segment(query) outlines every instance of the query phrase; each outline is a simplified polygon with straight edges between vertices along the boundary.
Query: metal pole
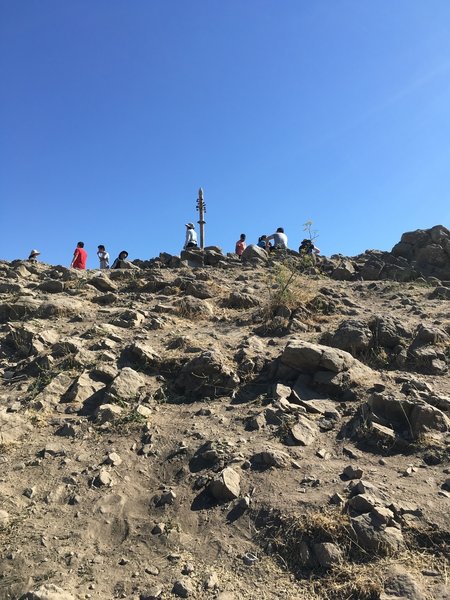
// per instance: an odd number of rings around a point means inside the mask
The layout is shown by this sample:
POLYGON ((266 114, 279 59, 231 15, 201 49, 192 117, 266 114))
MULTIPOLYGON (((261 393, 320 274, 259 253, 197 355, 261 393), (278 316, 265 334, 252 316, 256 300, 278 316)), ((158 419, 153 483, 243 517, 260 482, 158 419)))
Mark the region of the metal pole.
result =
POLYGON ((206 212, 206 205, 204 201, 203 193, 203 189, 199 187, 198 196, 196 207, 199 212, 199 218, 198 222, 200 227, 200 248, 203 249, 204 247, 204 226, 206 222, 204 219, 204 215, 206 212))

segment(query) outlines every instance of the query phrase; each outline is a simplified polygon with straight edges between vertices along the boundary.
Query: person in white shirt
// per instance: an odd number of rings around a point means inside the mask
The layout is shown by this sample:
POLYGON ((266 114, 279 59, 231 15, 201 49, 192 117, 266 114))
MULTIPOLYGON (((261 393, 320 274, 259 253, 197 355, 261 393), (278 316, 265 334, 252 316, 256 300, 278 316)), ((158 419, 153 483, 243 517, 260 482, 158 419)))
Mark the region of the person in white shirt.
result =
POLYGON ((266 241, 273 240, 274 244, 273 245, 273 249, 288 249, 288 240, 287 236, 284 232, 284 229, 280 226, 273 235, 267 236, 266 241))
POLYGON ((108 269, 109 267, 109 254, 106 250, 104 245, 99 245, 98 248, 97 256, 99 257, 100 265, 100 269, 108 269))
POLYGON ((197 247, 197 234, 195 230, 194 225, 193 223, 187 223, 186 226, 186 237, 185 241, 184 248, 185 249, 193 247, 197 247))

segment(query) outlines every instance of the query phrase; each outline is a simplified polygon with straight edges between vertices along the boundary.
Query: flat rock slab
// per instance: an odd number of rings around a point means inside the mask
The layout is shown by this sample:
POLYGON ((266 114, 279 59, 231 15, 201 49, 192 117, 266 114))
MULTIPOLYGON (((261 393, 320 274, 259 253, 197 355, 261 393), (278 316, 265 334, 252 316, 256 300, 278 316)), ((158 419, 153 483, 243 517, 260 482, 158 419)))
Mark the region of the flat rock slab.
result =
POLYGON ((5 444, 17 441, 27 434, 33 429, 32 425, 21 416, 16 413, 8 412, 4 409, 0 411, 0 444, 5 444))

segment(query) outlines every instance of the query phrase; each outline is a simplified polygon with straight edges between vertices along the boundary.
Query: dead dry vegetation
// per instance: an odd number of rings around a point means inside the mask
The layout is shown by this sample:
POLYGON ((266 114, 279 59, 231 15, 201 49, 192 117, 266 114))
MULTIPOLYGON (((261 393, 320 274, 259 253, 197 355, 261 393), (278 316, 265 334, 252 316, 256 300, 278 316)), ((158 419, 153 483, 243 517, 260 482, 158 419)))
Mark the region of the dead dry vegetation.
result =
POLYGON ((450 471, 448 457, 450 394, 448 367, 450 352, 449 299, 433 296, 434 287, 425 282, 341 281, 324 276, 317 267, 304 269, 290 257, 260 265, 230 261, 219 266, 146 268, 139 271, 77 272, 60 267, 0 262, 0 374, 0 599, 66 600, 127 598, 144 600, 183 597, 202 599, 443 600, 450 597, 448 587, 450 471))

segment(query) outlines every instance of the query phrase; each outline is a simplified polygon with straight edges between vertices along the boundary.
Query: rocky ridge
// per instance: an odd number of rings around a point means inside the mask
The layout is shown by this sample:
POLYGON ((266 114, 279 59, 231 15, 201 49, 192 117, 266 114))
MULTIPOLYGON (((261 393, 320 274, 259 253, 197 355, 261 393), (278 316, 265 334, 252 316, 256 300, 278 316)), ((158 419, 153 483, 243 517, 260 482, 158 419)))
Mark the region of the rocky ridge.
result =
POLYGON ((438 250, 423 251, 432 244, 448 252, 448 230, 441 228, 404 235, 389 257, 376 255, 384 264, 376 279, 361 276, 373 253, 362 259, 327 258, 306 267, 296 255, 272 258, 251 249, 242 263, 234 256, 224 257, 218 248, 184 253, 180 258, 163 255, 135 270, 81 272, 40 264, 0 262, 0 371, 2 375, 0 403, 0 599, 175 598, 395 599, 450 598, 445 577, 450 537, 448 524, 450 411, 449 379, 450 327, 448 300, 447 273, 438 250), (389 277, 395 259, 416 275, 389 277))

